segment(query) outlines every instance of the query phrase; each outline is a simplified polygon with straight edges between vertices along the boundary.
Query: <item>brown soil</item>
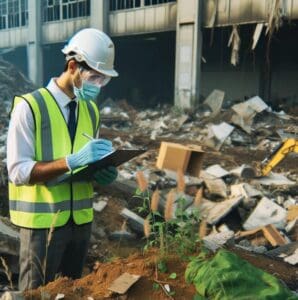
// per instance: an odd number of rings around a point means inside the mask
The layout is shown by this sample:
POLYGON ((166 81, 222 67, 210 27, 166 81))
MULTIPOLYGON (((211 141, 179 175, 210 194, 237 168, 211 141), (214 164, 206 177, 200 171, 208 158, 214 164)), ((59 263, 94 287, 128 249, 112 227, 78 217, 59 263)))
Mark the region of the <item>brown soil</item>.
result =
MULTIPOLYGON (((66 300, 76 300, 87 299, 92 296, 94 300, 103 299, 128 299, 132 300, 147 299, 161 300, 171 299, 160 287, 157 290, 153 288, 153 283, 164 284, 169 284, 171 289, 174 293, 172 299, 187 300, 193 299, 195 292, 194 286, 186 284, 184 279, 184 275, 187 262, 183 261, 176 256, 168 256, 166 259, 168 271, 164 273, 157 272, 156 267, 159 252, 151 251, 144 254, 134 254, 125 259, 117 259, 113 261, 105 263, 96 263, 93 271, 89 275, 77 280, 71 280, 67 278, 60 278, 44 287, 26 293, 25 298, 29 300, 37 300, 41 298, 41 294, 50 295, 50 299, 54 299, 58 293, 64 294, 66 300), (140 280, 135 283, 122 298, 108 289, 112 282, 124 272, 141 276, 140 280), (178 275, 176 279, 170 279, 169 275, 174 272, 178 275)), ((238 248, 231 248, 230 251, 232 251, 255 266, 262 269, 278 278, 290 288, 294 290, 298 288, 298 268, 272 258, 245 251, 238 248)))
POLYGON ((168 270, 168 273, 161 273, 156 271, 156 266, 158 253, 151 251, 144 254, 134 254, 125 259, 117 259, 114 261, 106 263, 97 263, 93 272, 81 279, 75 280, 70 280, 66 278, 60 278, 54 282, 50 283, 46 286, 38 289, 26 294, 26 299, 37 300, 41 298, 41 293, 50 295, 53 300, 57 294, 61 293, 65 295, 64 299, 75 300, 87 299, 92 296, 94 300, 101 299, 129 299, 133 300, 148 299, 153 299, 157 300, 170 299, 161 288, 156 289, 152 288, 154 283, 166 284, 170 285, 171 290, 175 292, 174 298, 184 300, 192 299, 195 293, 195 288, 191 285, 187 285, 184 280, 184 274, 187 263, 182 261, 175 256, 169 256, 166 258, 168 270), (127 292, 127 298, 122 298, 107 289, 112 282, 124 272, 141 276, 140 280, 133 285, 127 292), (176 279, 169 279, 169 275, 174 272, 178 275, 176 279))
MULTIPOLYGON (((168 273, 158 273, 158 279, 156 273, 156 261, 159 256, 157 252, 152 251, 142 254, 137 245, 137 240, 130 245, 117 241, 111 241, 106 238, 101 239, 97 249, 90 249, 87 264, 89 268, 85 270, 86 276, 75 281, 65 278, 60 278, 44 287, 27 294, 27 299, 41 299, 41 293, 50 295, 50 299, 54 299, 58 293, 64 294, 66 299, 76 300, 91 297, 95 299, 129 299, 133 300, 162 299, 171 299, 161 288, 156 290, 152 287, 156 280, 170 285, 175 294, 172 299, 193 299, 195 288, 186 284, 184 278, 184 274, 187 263, 174 256, 169 256, 167 261, 168 273), (140 280, 133 285, 124 296, 113 294, 108 288, 112 282, 125 272, 142 276, 140 280), (174 272, 178 275, 176 279, 169 279, 169 275, 174 272)), ((207 149, 203 167, 219 163, 228 169, 245 163, 253 166, 260 171, 260 162, 269 154, 264 151, 253 151, 244 147, 225 147, 219 151, 207 149)), ((229 249, 257 267, 277 277, 293 290, 298 289, 298 268, 290 265, 280 260, 242 250, 238 248, 229 249)), ((95 219, 99 226, 105 229, 107 234, 124 226, 122 217, 118 213, 127 203, 120 197, 108 201, 108 205, 95 219)), ((150 149, 146 154, 153 168, 160 141, 151 141, 147 136, 135 135, 131 140, 128 133, 104 129, 101 134, 110 139, 120 136, 124 140, 129 140, 136 144, 142 145, 150 149)), ((288 156, 277 167, 277 172, 286 171, 295 175, 298 170, 295 157, 288 156)), ((182 143, 191 143, 191 141, 168 139, 170 141, 182 143)), ((297 230, 295 230, 291 240, 297 240, 297 230)), ((140 162, 142 165, 142 158, 137 158, 140 162)), ((235 219, 238 225, 241 224, 235 219)))

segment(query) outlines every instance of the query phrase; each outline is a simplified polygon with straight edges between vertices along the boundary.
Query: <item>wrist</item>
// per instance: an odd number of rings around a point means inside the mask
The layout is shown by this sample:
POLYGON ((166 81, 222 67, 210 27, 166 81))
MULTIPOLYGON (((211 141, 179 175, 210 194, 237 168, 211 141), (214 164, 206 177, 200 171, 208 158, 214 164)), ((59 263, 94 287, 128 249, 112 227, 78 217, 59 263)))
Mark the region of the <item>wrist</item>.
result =
POLYGON ((66 162, 67 168, 68 166, 69 171, 71 171, 77 168, 78 167, 76 161, 75 155, 73 154, 69 154, 71 155, 66 156, 65 160, 66 162))

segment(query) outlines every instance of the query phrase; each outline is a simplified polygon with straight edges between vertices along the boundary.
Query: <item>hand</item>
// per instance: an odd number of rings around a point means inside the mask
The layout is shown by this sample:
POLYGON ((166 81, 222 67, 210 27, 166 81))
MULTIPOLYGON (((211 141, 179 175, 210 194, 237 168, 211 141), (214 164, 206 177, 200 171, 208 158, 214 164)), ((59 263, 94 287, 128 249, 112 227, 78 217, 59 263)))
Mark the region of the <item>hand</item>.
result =
POLYGON ((66 157, 67 163, 71 170, 84 166, 99 160, 104 156, 113 151, 112 144, 109 140, 103 139, 94 139, 85 144, 83 148, 80 149, 77 153, 71 154, 70 155, 66 157))
POLYGON ((109 167, 96 171, 94 175, 94 178, 97 183, 101 185, 107 185, 111 183, 117 178, 118 172, 116 168, 112 166, 109 166, 109 167))

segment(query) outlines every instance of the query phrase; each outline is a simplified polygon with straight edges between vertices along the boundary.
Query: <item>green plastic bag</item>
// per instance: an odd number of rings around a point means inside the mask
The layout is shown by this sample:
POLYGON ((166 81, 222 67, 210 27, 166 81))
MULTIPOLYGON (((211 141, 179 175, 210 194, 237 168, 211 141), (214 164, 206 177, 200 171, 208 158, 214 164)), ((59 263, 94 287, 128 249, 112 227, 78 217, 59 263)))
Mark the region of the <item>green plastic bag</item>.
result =
POLYGON ((188 265, 185 274, 186 281, 195 285, 198 294, 196 299, 201 299, 224 300, 293 300, 298 299, 290 290, 280 283, 278 279, 262 270, 255 267, 235 254, 225 250, 220 250, 212 259, 206 260, 204 256, 199 256, 193 259, 188 265))

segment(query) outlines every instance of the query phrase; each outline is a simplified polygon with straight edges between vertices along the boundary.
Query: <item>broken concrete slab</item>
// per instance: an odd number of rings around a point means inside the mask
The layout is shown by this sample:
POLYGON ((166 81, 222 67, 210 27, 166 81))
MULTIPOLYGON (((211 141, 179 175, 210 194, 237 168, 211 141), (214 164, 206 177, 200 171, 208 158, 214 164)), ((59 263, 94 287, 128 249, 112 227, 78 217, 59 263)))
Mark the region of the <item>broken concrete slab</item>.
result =
POLYGON ((203 104, 205 104, 209 106, 211 108, 212 112, 210 116, 210 117, 214 117, 218 115, 220 113, 221 109, 225 94, 223 91, 215 89, 211 93, 206 99, 203 104))
POLYGON ((254 187, 247 183, 241 183, 239 184, 231 185, 231 195, 236 196, 242 195, 243 197, 248 198, 262 196, 262 192, 254 188, 254 187))
POLYGON ((271 185, 281 186, 282 185, 292 185, 296 184, 296 182, 289 180, 285 175, 277 173, 275 173, 271 171, 266 177, 264 177, 257 179, 254 180, 253 183, 257 183, 268 186, 271 185))
POLYGON ((286 221, 286 217, 287 213, 286 210, 269 199, 264 196, 259 202, 253 211, 243 225, 244 229, 249 230, 254 229, 258 227, 262 227, 271 224, 275 225, 277 228, 282 229, 285 227, 286 221))
POLYGON ((234 129, 234 127, 226 122, 223 122, 217 125, 209 125, 208 128, 208 134, 206 138, 204 138, 203 142, 206 146, 214 148, 217 150, 219 150, 225 141, 227 139, 234 129))
POLYGON ((230 174, 228 171, 223 168, 218 164, 214 164, 216 165, 209 166, 206 170, 205 168, 205 172, 206 172, 211 175, 215 177, 216 178, 221 178, 226 176, 230 174))
POLYGON ((126 208, 124 208, 120 213, 120 215, 127 219, 130 226, 133 230, 139 233, 143 233, 144 229, 144 219, 133 212, 126 208))
POLYGON ((203 238, 203 242, 205 246, 205 247, 214 252, 218 249, 227 244, 232 245, 234 244, 234 232, 230 230, 228 231, 224 231, 219 233, 211 234, 203 238))
MULTIPOLYGON (((238 206, 242 199, 243 199, 241 195, 237 197, 231 198, 220 202, 216 202, 210 201, 206 199, 203 199, 199 208, 201 214, 206 220, 208 224, 213 225, 217 224, 218 222, 231 212, 234 208, 238 206)), ((190 207, 189 210, 194 209, 193 207, 190 207)))
POLYGON ((217 195, 222 196, 220 197, 226 198, 227 196, 227 187, 225 183, 222 179, 218 178, 216 179, 204 179, 204 181, 208 190, 210 194, 217 195))
POLYGON ((232 106, 232 109, 237 113, 233 115, 231 121, 232 123, 237 125, 241 127, 243 130, 249 134, 253 131, 251 127, 253 123, 253 120, 256 114, 259 113, 268 108, 267 104, 258 96, 256 96, 244 102, 240 103, 232 106))
POLYGON ((287 262, 292 265, 297 265, 298 263, 298 249, 296 249, 294 253, 291 255, 284 258, 284 261, 287 262))

